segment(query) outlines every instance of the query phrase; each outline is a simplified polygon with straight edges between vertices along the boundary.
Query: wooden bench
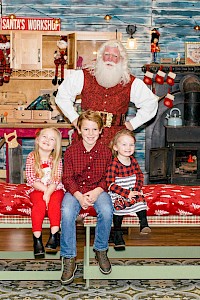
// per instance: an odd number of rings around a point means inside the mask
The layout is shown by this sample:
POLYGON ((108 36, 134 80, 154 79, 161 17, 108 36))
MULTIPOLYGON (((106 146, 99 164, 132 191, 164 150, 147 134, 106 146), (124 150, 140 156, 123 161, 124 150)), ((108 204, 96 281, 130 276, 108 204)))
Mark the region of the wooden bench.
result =
MULTIPOLYGON (((84 221, 84 225, 86 229, 86 245, 84 251, 84 274, 83 276, 86 281, 86 286, 89 287, 90 279, 103 279, 107 280, 112 279, 200 279, 200 265, 149 265, 130 265, 126 264, 118 265, 114 263, 114 259, 159 259, 185 259, 200 258, 200 246, 191 247, 185 246, 126 246, 126 251, 115 251, 113 247, 109 247, 108 256, 112 263, 112 271, 108 276, 101 273, 97 264, 94 264, 94 256, 93 248, 91 245, 91 228, 95 227, 96 225, 97 218, 87 216, 84 221)), ((179 217, 181 216, 161 217, 149 216, 148 220, 150 227, 159 226, 159 227, 180 226, 199 226, 200 222, 200 216, 187 216, 179 217)), ((138 226, 138 219, 135 217, 125 217, 123 221, 123 226, 131 228, 132 227, 138 226)))
MULTIPOLYGON (((60 280, 62 272, 62 269, 58 270, 39 270, 39 263, 38 266, 38 270, 34 269, 29 271, 27 270, 22 271, 18 271, 0 270, 0 280, 60 280)), ((0 251, 0 260, 34 260, 36 263, 40 261, 41 262, 45 260, 57 260, 61 266, 60 252, 54 255, 49 254, 45 254, 45 258, 42 260, 35 260, 32 249, 32 251, 0 251)), ((23 228, 32 228, 31 218, 27 216, 23 216, 13 215, 14 216, 4 215, 5 216, 0 215, 0 229, 10 228, 14 228, 18 229, 23 228)), ((45 218, 43 228, 49 228, 49 222, 48 218, 45 218)))
MULTIPOLYGON (((162 266, 158 265, 154 266, 113 265, 111 274, 107 275, 103 275, 99 270, 97 265, 92 264, 94 257, 90 239, 91 233, 91 228, 96 226, 96 217, 86 217, 84 220, 84 225, 86 229, 86 244, 84 254, 84 278, 88 287, 90 279, 179 279, 200 279, 200 267, 192 265, 173 265, 162 266)), ((147 246, 140 247, 132 246, 128 246, 124 252, 117 252, 110 246, 108 255, 111 260, 117 258, 125 259, 142 258, 199 258, 200 247, 175 247, 171 246, 167 247, 147 246)), ((146 185, 145 190, 148 195, 146 196, 150 209, 157 210, 157 204, 161 203, 160 207, 164 210, 164 206, 168 207, 172 206, 174 210, 182 210, 183 204, 181 195, 184 195, 184 188, 177 192, 177 186, 172 186, 168 185, 163 187, 163 190, 168 189, 171 194, 166 198, 166 193, 162 193, 162 190, 160 186, 151 187, 146 185)), ((200 215, 188 213, 184 215, 171 215, 167 216, 161 215, 149 215, 148 220, 150 227, 157 227, 196 226, 200 227, 200 215)), ((14 196, 19 196, 18 189, 17 192, 13 192, 13 197, 2 205, 5 199, 2 198, 0 205, 3 210, 0 209, 0 229, 7 228, 31 228, 31 220, 30 216, 21 216, 12 214, 6 215, 7 207, 9 211, 14 207, 13 202, 17 199, 15 203, 21 202, 14 196)), ((0 280, 29 280, 60 280, 62 272, 61 268, 57 271, 8 271, 0 270, 0 280)), ((12 252, 0 251, 0 258, 3 260, 24 259, 28 260, 34 259, 33 251, 20 252, 16 251, 12 252)), ((194 187, 191 196, 191 191, 187 192, 187 198, 194 197, 196 202, 192 201, 192 205, 187 201, 185 201, 188 210, 190 205, 192 209, 199 211, 200 196, 200 187, 194 187)), ((137 217, 125 217, 122 225, 129 228, 139 226, 137 217)), ((29 199, 24 198, 24 203, 20 204, 20 209, 30 210, 29 199)), ((60 252, 56 256, 46 255, 45 259, 56 259, 60 262, 60 252)), ((44 227, 49 227, 49 221, 45 218, 44 227)), ((0 190, 2 194, 3 185, 0 190)), ((21 196, 26 194, 21 192, 21 196)))

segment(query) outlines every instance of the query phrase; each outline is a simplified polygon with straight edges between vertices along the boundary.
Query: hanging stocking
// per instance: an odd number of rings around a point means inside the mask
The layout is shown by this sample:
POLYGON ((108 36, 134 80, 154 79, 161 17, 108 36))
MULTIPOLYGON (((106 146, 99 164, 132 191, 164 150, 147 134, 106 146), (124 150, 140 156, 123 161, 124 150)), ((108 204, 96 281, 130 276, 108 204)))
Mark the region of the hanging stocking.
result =
POLYGON ((170 67, 170 71, 167 76, 166 83, 170 85, 171 86, 175 85, 174 84, 174 80, 176 76, 176 74, 172 72, 172 67, 170 67))
POLYGON ((170 92, 170 90, 169 90, 164 100, 164 105, 169 108, 172 108, 173 106, 174 97, 170 92))
POLYGON ((147 70, 144 76, 144 80, 143 78, 144 83, 148 85, 152 85, 152 79, 154 74, 147 70))
POLYGON ((165 83, 164 82, 164 78, 166 74, 166 73, 162 71, 162 67, 160 67, 160 69, 157 73, 155 77, 155 79, 156 83, 161 84, 165 83))

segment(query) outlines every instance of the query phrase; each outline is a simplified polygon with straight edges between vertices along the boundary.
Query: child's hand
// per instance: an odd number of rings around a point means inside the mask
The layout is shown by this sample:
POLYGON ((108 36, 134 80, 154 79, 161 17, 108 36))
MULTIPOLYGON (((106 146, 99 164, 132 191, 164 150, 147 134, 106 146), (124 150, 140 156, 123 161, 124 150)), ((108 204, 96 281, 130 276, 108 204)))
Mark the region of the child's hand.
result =
POLYGON ((46 207, 48 207, 48 204, 50 200, 50 195, 46 192, 44 192, 43 199, 46 203, 46 207))
POLYGON ((78 191, 74 193, 74 195, 79 202, 81 206, 84 210, 86 209, 91 205, 89 201, 88 202, 88 197, 85 195, 84 195, 78 191))
POLYGON ((130 192, 128 197, 131 201, 133 197, 134 198, 139 195, 143 195, 143 194, 142 190, 141 192, 137 191, 130 191, 130 192))
POLYGON ((86 196, 88 201, 89 201, 90 205, 90 206, 94 204, 100 194, 102 193, 103 189, 99 187, 98 187, 90 191, 89 191, 83 195, 86 196))
POLYGON ((79 201, 80 204, 83 209, 85 210, 90 206, 91 206, 90 200, 89 200, 88 196, 84 195, 82 195, 82 197, 81 201, 79 201))

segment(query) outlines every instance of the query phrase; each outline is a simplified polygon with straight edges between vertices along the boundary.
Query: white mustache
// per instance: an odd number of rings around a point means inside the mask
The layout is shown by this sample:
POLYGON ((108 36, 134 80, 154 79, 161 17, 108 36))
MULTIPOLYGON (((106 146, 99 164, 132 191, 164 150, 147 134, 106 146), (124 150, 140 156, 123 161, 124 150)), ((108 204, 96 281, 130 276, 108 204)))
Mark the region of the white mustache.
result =
POLYGON ((114 66, 117 65, 113 62, 105 62, 103 63, 107 66, 111 66, 110 65, 114 66))

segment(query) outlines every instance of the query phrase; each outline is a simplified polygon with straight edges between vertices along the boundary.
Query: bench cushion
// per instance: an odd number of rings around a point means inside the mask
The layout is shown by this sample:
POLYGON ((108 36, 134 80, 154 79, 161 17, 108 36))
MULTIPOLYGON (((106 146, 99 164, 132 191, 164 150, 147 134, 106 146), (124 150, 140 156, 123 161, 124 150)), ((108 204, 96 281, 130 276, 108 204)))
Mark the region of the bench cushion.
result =
MULTIPOLYGON (((186 186, 167 184, 153 184, 151 185, 145 185, 143 188, 143 192, 148 206, 147 213, 148 216, 172 216, 170 215, 186 216, 195 215, 200 216, 200 186, 186 186)), ((31 207, 32 205, 29 198, 29 192, 30 188, 25 184, 18 184, 0 183, 0 215, 13 215, 30 216, 31 212, 31 207)), ((86 210, 81 209, 80 215, 84 217, 88 215, 92 216, 96 216, 95 209, 91 207, 86 210)))
POLYGON ((0 183, 0 215, 13 215, 30 216, 31 212, 31 204, 30 199, 28 195, 28 191, 31 189, 25 184, 18 184, 0 183))
MULTIPOLYGON (((150 185, 146 185, 143 187, 143 191, 147 205, 147 216, 171 216, 175 215, 180 216, 188 216, 193 215, 200 216, 200 186, 186 186, 167 184, 152 184, 150 185)), ((86 210, 81 209, 80 215, 84 217, 89 216, 96 216, 95 211, 93 207, 86 210)))

